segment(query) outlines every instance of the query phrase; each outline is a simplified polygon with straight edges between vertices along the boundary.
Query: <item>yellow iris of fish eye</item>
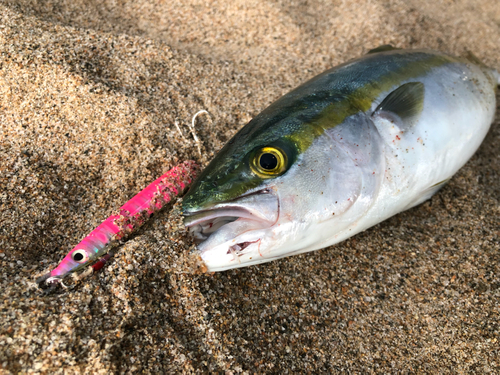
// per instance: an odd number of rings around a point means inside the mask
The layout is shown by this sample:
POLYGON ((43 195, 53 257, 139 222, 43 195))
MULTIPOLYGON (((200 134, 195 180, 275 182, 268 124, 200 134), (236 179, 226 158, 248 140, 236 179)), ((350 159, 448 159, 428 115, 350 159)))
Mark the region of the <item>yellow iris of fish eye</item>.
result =
POLYGON ((287 156, 281 149, 274 147, 266 146, 257 151, 251 162, 251 170, 259 176, 263 178, 268 178, 277 176, 281 174, 286 170, 287 162, 287 156), (265 165, 266 161, 265 158, 269 159, 269 154, 273 156, 276 161, 276 165, 268 166, 265 165))

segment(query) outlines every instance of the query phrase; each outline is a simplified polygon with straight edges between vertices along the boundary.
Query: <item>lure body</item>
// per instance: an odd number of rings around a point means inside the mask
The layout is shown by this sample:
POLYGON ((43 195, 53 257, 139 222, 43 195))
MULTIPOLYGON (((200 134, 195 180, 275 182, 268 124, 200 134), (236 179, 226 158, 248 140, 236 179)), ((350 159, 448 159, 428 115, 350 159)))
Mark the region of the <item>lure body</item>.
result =
POLYGON ((193 184, 183 201, 185 222, 199 242, 198 249, 210 272, 256 264, 291 255, 323 248, 339 242, 429 198, 447 182, 478 148, 487 133, 495 113, 495 91, 500 78, 497 72, 484 66, 473 58, 469 60, 427 50, 391 50, 383 52, 375 52, 322 73, 278 100, 252 120, 234 136, 193 184))
MULTIPOLYGON (((108 251, 111 244, 124 238, 137 228, 141 227, 150 216, 161 209, 175 197, 185 190, 190 183, 198 168, 194 161, 186 161, 170 170, 145 188, 121 207, 118 213, 109 217, 71 250, 54 270, 38 279, 36 283, 47 282, 57 282, 69 274, 89 265, 108 251)), ((94 270, 101 268, 109 257, 105 256, 96 263, 94 270)))

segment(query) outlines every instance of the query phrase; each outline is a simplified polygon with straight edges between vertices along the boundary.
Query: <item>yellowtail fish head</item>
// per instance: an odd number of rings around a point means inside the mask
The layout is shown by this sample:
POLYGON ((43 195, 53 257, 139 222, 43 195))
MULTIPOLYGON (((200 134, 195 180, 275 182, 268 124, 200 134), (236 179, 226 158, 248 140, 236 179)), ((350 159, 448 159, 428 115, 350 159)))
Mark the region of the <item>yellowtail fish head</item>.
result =
MULTIPOLYGON (((356 163, 351 156, 368 159, 370 151, 377 152, 377 143, 374 138, 371 146, 360 151, 352 148, 352 142, 345 142, 357 136, 348 125, 335 134, 330 131, 338 125, 361 121, 367 130, 362 140, 368 143, 374 136, 355 101, 345 97, 349 88, 343 87, 331 88, 338 83, 333 81, 330 72, 326 72, 287 94, 262 112, 236 134, 218 154, 193 184, 183 200, 183 210, 186 225, 196 238, 201 256, 210 271, 217 271, 265 262, 319 246, 322 236, 317 233, 323 227, 315 224, 333 220, 339 221, 338 230, 342 228, 343 215, 357 200, 362 201, 363 187, 368 194, 374 189, 363 175, 366 171, 354 167, 356 163), (332 137, 336 138, 337 148, 331 146, 332 137)), ((372 157, 375 162, 379 157, 372 157)))
MULTIPOLYGON (((358 149, 349 142, 354 136, 348 125, 336 133, 319 135, 309 148, 302 153, 300 146, 285 136, 281 139, 263 140, 257 145, 247 143, 248 147, 243 144, 236 154, 247 148, 247 152, 235 160, 232 148, 228 147, 219 154, 195 183, 183 201, 185 223, 197 240, 199 252, 209 271, 218 271, 261 263, 320 247, 325 233, 323 224, 337 221, 336 230, 341 231, 353 216, 359 215, 360 209, 370 202, 369 198, 377 189, 380 176, 380 153, 378 149, 377 136, 372 130, 369 123, 365 121, 366 134, 360 140, 366 144, 373 143, 368 149, 358 149), (335 137, 338 145, 331 147, 331 137, 335 137), (367 166, 356 167, 363 160, 367 166)), ((364 120, 355 116, 345 122, 364 120)))
MULTIPOLYGON (((436 69, 449 66, 451 71, 461 71, 461 61, 447 55, 425 50, 405 51, 384 47, 358 59, 353 60, 324 72, 279 99, 242 128, 219 153, 193 184, 183 201, 184 222, 198 241, 198 249, 209 271, 218 271, 261 263, 286 256, 322 248, 357 233, 356 224, 372 206, 379 191, 384 177, 385 159, 381 148, 383 143, 373 121, 374 116, 385 116, 390 120, 405 122, 408 129, 418 121, 423 109, 426 76, 436 69)), ((363 228, 376 222, 364 219, 363 228)))

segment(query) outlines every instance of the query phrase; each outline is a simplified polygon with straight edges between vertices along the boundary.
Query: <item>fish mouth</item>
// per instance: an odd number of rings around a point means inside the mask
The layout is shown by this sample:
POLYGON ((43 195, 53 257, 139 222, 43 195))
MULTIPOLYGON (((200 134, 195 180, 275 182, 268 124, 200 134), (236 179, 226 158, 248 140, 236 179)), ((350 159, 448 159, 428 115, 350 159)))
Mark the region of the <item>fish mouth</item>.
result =
MULTIPOLYGON (((263 230, 270 228, 279 220, 279 200, 273 188, 264 188, 242 195, 235 199, 219 203, 208 209, 184 211, 184 223, 194 238, 201 256, 206 262, 207 254, 212 252, 217 251, 222 258, 228 255, 233 258, 242 254, 252 245, 260 242, 263 230)), ((210 254, 211 259, 215 254, 210 254)))

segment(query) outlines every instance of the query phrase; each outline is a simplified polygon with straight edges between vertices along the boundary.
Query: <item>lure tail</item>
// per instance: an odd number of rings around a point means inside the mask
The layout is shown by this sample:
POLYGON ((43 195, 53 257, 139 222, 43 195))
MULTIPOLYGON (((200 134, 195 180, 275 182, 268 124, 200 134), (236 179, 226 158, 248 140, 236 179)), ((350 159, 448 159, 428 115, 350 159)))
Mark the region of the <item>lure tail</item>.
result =
MULTIPOLYGON (((112 215, 89 234, 76 246, 71 250, 54 270, 38 278, 36 282, 40 284, 44 282, 51 283, 58 282, 71 273, 91 264, 99 257, 106 253, 110 245, 124 238, 145 223, 153 213, 157 212, 170 202, 174 197, 182 193, 192 181, 198 171, 198 165, 193 161, 186 161, 167 172, 144 189, 121 207, 118 214, 112 215)), ((94 265, 94 271, 101 268, 109 257, 105 256, 94 265)))

